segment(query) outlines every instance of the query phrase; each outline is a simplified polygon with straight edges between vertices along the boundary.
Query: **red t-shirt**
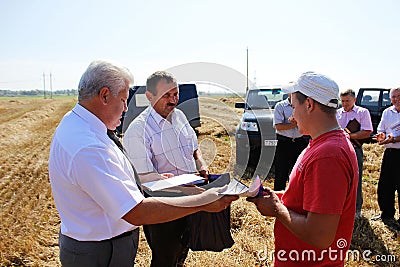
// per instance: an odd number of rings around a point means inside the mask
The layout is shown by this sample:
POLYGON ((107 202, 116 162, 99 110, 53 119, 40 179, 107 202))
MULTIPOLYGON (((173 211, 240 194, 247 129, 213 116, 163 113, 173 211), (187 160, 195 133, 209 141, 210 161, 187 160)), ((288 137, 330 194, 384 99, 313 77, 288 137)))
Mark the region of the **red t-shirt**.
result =
POLYGON ((354 223, 356 194, 358 179, 358 166, 355 151, 349 140, 342 130, 335 130, 326 133, 310 141, 310 145, 300 155, 290 175, 290 182, 286 191, 282 197, 283 204, 289 209, 304 215, 310 212, 322 214, 341 214, 335 239, 328 249, 321 250, 300 240, 285 227, 280 221, 276 220, 274 232, 275 236, 275 251, 274 266, 343 266, 347 251, 350 245, 354 223))

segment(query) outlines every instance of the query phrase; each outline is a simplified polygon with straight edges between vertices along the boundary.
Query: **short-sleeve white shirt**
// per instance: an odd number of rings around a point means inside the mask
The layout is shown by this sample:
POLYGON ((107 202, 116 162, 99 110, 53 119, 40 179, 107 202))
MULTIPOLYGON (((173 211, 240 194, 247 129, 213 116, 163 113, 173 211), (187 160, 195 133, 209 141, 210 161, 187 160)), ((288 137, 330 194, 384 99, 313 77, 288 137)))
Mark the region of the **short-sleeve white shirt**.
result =
POLYGON ((55 131, 50 149, 49 166, 49 174, 55 203, 61 218, 61 233, 65 235, 80 241, 98 241, 108 239, 136 228, 121 218, 144 199, 135 182, 133 170, 128 160, 112 140, 108 138, 106 126, 93 114, 78 104, 70 112, 66 114, 55 131))
MULTIPOLYGON (((283 123, 288 124, 290 123, 288 119, 291 117, 293 113, 293 109, 288 99, 286 99, 279 102, 275 105, 274 114, 274 126, 277 124, 281 124, 283 123)), ((298 132, 298 127, 294 127, 294 128, 286 130, 276 130, 276 133, 290 138, 298 138, 302 136, 303 135, 298 132)))
MULTIPOLYGON (((385 133, 387 135, 391 135, 395 137, 399 136, 400 134, 400 113, 396 110, 395 106, 390 106, 383 111, 382 115, 381 120, 376 131, 385 133)), ((385 144, 386 149, 387 148, 393 148, 400 149, 400 142, 395 142, 397 143, 393 143, 385 144)))
POLYGON ((125 133, 123 139, 123 144, 136 170, 140 174, 152 172, 163 173, 171 173, 178 175, 196 172, 196 166, 193 154, 198 148, 197 138, 184 113, 180 109, 175 109, 171 115, 171 122, 165 119, 156 112, 150 105, 136 118, 131 123, 125 133))

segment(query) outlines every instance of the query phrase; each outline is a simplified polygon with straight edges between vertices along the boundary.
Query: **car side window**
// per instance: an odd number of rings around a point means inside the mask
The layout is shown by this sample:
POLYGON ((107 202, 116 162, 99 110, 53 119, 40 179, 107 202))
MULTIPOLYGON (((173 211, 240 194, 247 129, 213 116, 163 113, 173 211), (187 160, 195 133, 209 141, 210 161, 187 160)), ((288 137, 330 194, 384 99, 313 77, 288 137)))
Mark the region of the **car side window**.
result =
POLYGON ((390 99, 389 92, 384 92, 382 96, 382 107, 389 106, 391 105, 391 101, 390 99))
POLYGON ((379 98, 380 92, 378 91, 365 91, 365 95, 363 96, 361 101, 361 105, 369 106, 373 106, 378 107, 379 105, 379 98))

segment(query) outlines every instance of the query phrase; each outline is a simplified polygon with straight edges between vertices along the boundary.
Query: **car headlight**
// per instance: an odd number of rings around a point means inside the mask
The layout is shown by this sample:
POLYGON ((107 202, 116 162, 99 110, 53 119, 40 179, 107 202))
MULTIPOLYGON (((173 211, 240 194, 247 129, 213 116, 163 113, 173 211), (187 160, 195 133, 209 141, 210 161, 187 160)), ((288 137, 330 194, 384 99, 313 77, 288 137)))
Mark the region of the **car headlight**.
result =
POLYGON ((258 131, 258 127, 256 122, 241 122, 240 127, 243 130, 247 131, 256 132, 258 131))

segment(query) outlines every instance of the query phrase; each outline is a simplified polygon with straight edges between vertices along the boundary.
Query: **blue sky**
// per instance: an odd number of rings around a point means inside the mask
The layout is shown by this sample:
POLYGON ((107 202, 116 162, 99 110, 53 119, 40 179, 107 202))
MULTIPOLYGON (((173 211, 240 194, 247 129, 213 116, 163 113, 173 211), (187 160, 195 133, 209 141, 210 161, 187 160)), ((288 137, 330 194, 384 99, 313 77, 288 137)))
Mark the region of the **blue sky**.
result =
POLYGON ((142 84, 152 72, 169 68, 181 64, 196 62, 210 62, 224 65, 246 74, 246 47, 249 47, 249 79, 256 79, 257 85, 277 84, 286 83, 297 78, 302 72, 313 70, 326 74, 335 80, 341 89, 365 87, 387 87, 400 86, 400 22, 398 15, 400 11, 400 1, 392 0, 347 0, 325 1, 321 0, 241 1, 209 0, 197 1, 96 1, 0 0, 0 89, 43 89, 43 72, 53 74, 53 89, 76 88, 81 74, 93 59, 109 59, 127 66, 135 76, 135 84, 142 84))

